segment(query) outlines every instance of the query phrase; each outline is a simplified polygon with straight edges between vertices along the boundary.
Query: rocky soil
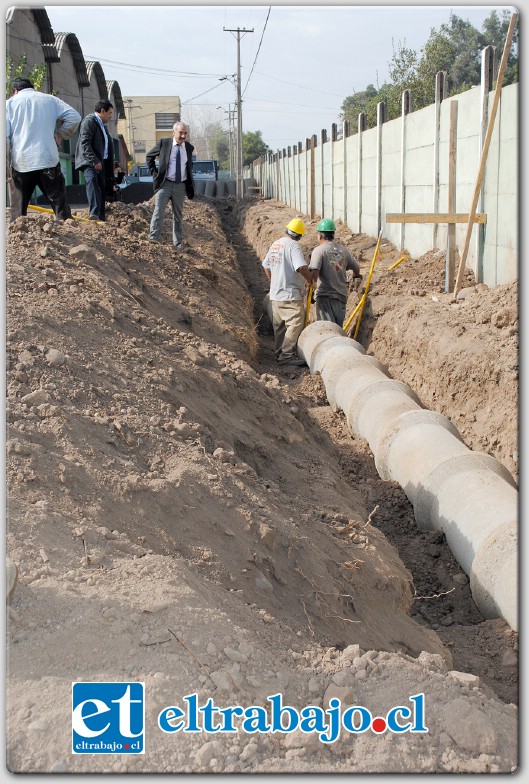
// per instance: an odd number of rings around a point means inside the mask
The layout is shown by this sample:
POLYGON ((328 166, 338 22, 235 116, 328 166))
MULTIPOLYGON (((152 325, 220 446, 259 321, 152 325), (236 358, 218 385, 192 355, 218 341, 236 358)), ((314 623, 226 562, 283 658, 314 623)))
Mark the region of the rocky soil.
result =
MULTIPOLYGON (((255 200, 241 206, 198 198, 184 207, 188 246, 177 254, 170 243, 169 214, 163 244, 152 246, 146 239, 152 204, 113 205, 105 225, 76 220, 56 224, 45 212, 19 219, 7 233, 7 553, 18 569, 18 581, 7 606, 7 754, 9 771, 45 773, 327 772, 502 773, 517 769, 517 635, 501 620, 483 620, 472 601, 467 580, 439 534, 418 533, 409 503, 399 486, 379 479, 367 445, 349 433, 344 419, 328 407, 321 380, 302 368, 277 368, 273 356, 270 325, 260 306, 266 287, 259 261, 294 213, 279 204, 255 200), (345 734, 330 746, 313 734, 163 734, 156 723, 161 710, 196 692, 204 703, 211 696, 217 705, 267 706, 267 696, 280 692, 285 704, 327 706, 332 696, 380 715, 424 691, 428 733, 345 734), (71 685, 73 681, 130 681, 146 683, 146 751, 144 755, 72 755, 71 750, 71 685)), ((489 288, 469 284, 455 305, 443 291, 444 254, 433 253, 386 271, 400 253, 384 242, 358 340, 417 392, 426 406, 450 416, 471 448, 490 452, 517 473, 517 286, 489 288)), ((376 240, 339 228, 339 236, 355 253, 367 273, 376 240)), ((315 220, 301 243, 307 255, 315 245, 315 220)), ((359 295, 351 290, 349 313, 359 295)))

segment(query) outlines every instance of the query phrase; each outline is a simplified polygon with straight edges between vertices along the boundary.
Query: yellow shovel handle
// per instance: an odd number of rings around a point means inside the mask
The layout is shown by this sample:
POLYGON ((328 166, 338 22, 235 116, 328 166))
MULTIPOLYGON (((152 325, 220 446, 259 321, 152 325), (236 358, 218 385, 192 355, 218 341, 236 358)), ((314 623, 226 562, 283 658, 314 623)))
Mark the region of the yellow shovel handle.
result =
MULTIPOLYGON (((28 209, 31 209, 36 211, 54 214, 53 209, 45 208, 33 205, 28 205, 28 209)), ((80 217, 81 216, 71 215, 74 220, 86 221, 91 223, 96 221, 90 221, 89 219, 80 217)), ((104 223, 101 221, 97 221, 97 223, 104 223)))

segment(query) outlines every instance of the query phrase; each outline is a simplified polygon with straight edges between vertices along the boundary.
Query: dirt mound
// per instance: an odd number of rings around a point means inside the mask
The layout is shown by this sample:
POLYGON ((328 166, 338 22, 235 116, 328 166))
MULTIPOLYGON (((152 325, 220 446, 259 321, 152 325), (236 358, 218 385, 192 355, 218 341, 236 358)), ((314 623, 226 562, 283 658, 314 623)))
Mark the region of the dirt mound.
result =
MULTIPOLYGON (((160 247, 147 242, 151 205, 114 205, 105 226, 75 220, 57 224, 47 215, 27 216, 10 227, 7 243, 8 402, 8 554, 18 568, 18 581, 8 609, 8 757, 10 770, 20 772, 350 771, 508 772, 516 765, 516 709, 500 702, 484 681, 453 671, 452 647, 414 613, 413 578, 389 540, 371 523, 378 480, 367 478, 363 487, 349 481, 340 444, 317 380, 298 370, 278 375, 262 342, 266 324, 255 325, 255 295, 262 284, 258 260, 242 269, 240 258, 257 246, 224 234, 221 218, 212 204, 197 198, 184 211, 189 245, 179 254, 171 248, 169 220, 160 247), (260 705, 276 692, 292 705, 324 705, 332 695, 382 713, 422 690, 427 693, 429 734, 347 737, 327 748, 315 735, 295 735, 163 735, 157 727, 158 712, 195 691, 221 705, 260 705), (146 684, 148 746, 145 756, 71 755, 71 681, 142 681, 146 684), (469 710, 481 729, 470 736, 465 728, 469 710)), ((259 204, 262 245, 286 212, 259 204)), ((220 210, 223 222, 240 220, 238 211, 228 202, 220 210)), ((390 524, 392 507, 376 514, 390 524)), ((369 460, 359 447, 350 460, 369 460)))

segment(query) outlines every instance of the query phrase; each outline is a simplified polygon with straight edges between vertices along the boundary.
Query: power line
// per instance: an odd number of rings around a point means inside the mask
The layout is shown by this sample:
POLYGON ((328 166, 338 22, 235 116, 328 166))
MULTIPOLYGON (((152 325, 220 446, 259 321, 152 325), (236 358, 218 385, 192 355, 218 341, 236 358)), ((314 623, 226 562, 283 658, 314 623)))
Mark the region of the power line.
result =
POLYGON ((267 25, 271 10, 271 7, 269 7, 263 30, 254 61, 245 87, 243 91, 243 96, 246 91, 256 63, 260 50, 264 35, 267 25))
POLYGON ((300 85, 283 80, 276 77, 265 74, 259 72, 255 72, 262 76, 263 76, 277 82, 281 82, 285 84, 314 92, 320 93, 326 95, 333 95, 341 98, 344 96, 337 94, 326 91, 319 90, 315 88, 307 87, 303 85, 300 85))

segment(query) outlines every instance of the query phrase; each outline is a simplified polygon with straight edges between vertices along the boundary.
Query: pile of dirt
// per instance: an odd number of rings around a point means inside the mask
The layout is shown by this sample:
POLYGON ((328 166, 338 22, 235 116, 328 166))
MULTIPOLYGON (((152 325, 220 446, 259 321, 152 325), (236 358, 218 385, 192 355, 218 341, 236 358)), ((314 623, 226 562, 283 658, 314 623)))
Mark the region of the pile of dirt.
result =
POLYGON ((452 590, 453 626, 416 611, 423 589, 387 534, 400 521, 410 539, 409 505, 400 489, 378 479, 365 444, 357 443, 327 406, 320 382, 304 369, 278 372, 272 357, 269 325, 257 313, 264 284, 258 256, 285 222, 286 209, 259 201, 246 216, 230 202, 216 206, 198 198, 184 207, 188 246, 179 254, 171 247, 169 217, 161 246, 147 242, 152 204, 113 206, 105 225, 74 220, 57 224, 45 213, 21 218, 9 228, 7 241, 8 479, 7 553, 18 568, 18 581, 8 608, 8 769, 18 772, 328 771, 333 772, 510 772, 516 765, 516 637, 502 621, 484 622, 470 600, 467 581, 441 542, 429 542, 431 560, 442 563, 438 578, 452 590), (429 733, 344 735, 329 747, 313 734, 163 734, 156 725, 160 710, 197 691, 203 704, 211 695, 217 705, 266 705, 267 696, 280 692, 287 704, 326 706, 332 695, 380 714, 424 691, 429 733), (71 755, 71 682, 76 681, 144 681, 146 688, 146 755, 71 755), (487 670, 459 672, 454 630, 477 627, 490 648, 487 670))

